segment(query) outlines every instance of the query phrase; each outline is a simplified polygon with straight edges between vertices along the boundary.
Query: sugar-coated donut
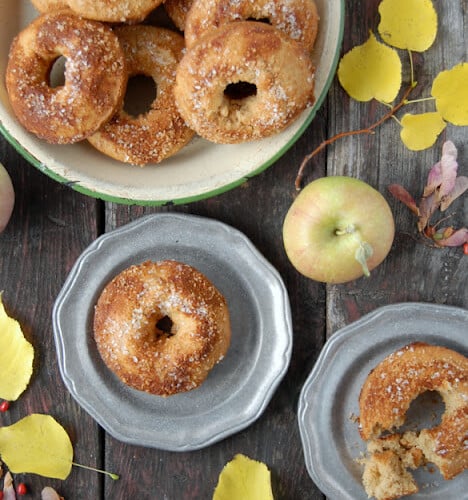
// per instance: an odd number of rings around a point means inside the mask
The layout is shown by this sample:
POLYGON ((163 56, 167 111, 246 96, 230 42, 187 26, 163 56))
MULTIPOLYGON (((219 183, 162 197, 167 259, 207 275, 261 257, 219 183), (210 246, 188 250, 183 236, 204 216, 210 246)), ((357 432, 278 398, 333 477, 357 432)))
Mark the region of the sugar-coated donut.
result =
POLYGON ((241 21, 223 25, 208 33, 187 51, 179 64, 174 91, 179 111, 190 127, 202 137, 215 143, 238 143, 262 138, 276 133, 288 126, 304 109, 314 101, 314 69, 308 54, 300 45, 272 26, 254 21, 241 21), (237 84, 249 86, 247 96, 230 95, 230 89, 237 84))
POLYGON ((287 34, 291 38, 301 43, 308 51, 312 50, 317 36, 319 17, 316 5, 313 0, 241 0, 233 2, 224 2, 220 0, 194 0, 186 18, 184 35, 186 40, 186 44, 189 48, 205 33, 226 23, 242 20, 257 20, 268 21, 271 25, 287 34))
POLYGON ((468 360, 464 355, 447 348, 418 342, 406 346, 388 356, 373 369, 363 384, 359 399, 360 414, 359 419, 359 430, 362 438, 366 440, 378 438, 382 432, 393 430, 404 423, 409 406, 416 397, 426 391, 437 391, 442 397, 445 404, 445 411, 440 424, 430 429, 423 429, 411 442, 422 451, 426 460, 436 465, 445 479, 451 479, 468 467, 468 360))
POLYGON ((163 0, 71 0, 67 0, 69 7, 78 14, 86 18, 101 21, 114 23, 127 22, 136 23, 145 19, 149 13, 161 4, 163 0))
POLYGON ((153 78, 156 85, 156 96, 149 111, 136 117, 125 112, 122 105, 116 114, 94 134, 87 139, 93 146, 110 157, 124 162, 142 166, 148 163, 157 163, 172 155, 184 146, 193 137, 194 132, 186 126, 177 109, 173 93, 176 69, 185 45, 183 37, 179 34, 163 28, 141 25, 120 27, 114 30, 125 54, 128 76, 144 75, 153 78))
POLYGON ((94 133, 100 126, 112 116, 123 97, 126 73, 124 55, 117 38, 110 28, 98 22, 82 19, 68 11, 59 11, 39 16, 16 37, 11 45, 6 73, 6 84, 11 106, 21 124, 31 132, 51 143, 71 143, 79 141, 94 133), (63 86, 52 87, 49 82, 49 74, 54 62, 61 56, 65 57, 65 82, 63 86))
POLYGON ((68 7, 68 2, 65 0, 31 0, 31 2, 40 13, 45 13, 58 10, 65 9, 68 7))
POLYGON ((165 10, 169 17, 180 31, 185 31, 185 25, 188 13, 192 5, 194 0, 164 0, 164 6, 165 10))
POLYGON ((107 366, 124 383, 133 388, 157 395, 166 396, 191 390, 203 383, 213 366, 224 357, 229 346, 231 333, 228 308, 224 297, 203 274, 191 266, 172 260, 155 262, 148 261, 125 269, 106 285, 97 302, 94 319, 94 335, 99 353, 107 366))

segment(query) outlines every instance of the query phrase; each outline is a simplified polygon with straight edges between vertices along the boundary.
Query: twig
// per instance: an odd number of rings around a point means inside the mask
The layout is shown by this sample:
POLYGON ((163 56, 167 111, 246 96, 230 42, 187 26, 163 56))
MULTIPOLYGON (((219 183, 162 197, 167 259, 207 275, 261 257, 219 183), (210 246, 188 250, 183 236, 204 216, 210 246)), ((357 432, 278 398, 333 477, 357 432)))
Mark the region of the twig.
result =
POLYGON ((373 134, 375 129, 393 116, 400 108, 406 104, 406 101, 411 92, 414 88, 413 82, 406 90, 398 104, 391 108, 389 112, 384 115, 377 121, 368 127, 363 129, 344 132, 339 133, 332 137, 324 141, 315 149, 312 152, 305 156, 300 166, 296 177, 295 184, 296 191, 301 189, 301 184, 305 169, 309 161, 322 150, 329 145, 344 137, 366 134, 373 134))

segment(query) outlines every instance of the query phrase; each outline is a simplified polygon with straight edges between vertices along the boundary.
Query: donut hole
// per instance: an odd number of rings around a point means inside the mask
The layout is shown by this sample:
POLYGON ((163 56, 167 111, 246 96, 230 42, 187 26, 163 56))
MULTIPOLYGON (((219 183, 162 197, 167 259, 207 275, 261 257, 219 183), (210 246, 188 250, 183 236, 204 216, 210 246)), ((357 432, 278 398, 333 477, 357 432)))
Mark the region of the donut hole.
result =
POLYGON ((446 409, 444 401, 439 392, 435 391, 426 391, 422 393, 412 401, 408 410, 406 413, 405 423, 401 430, 408 431, 420 431, 423 429, 430 429, 441 424, 442 415, 443 415, 446 409))
POLYGON ((257 93, 257 86, 252 83, 244 81, 240 81, 238 82, 230 83, 225 87, 224 92, 225 97, 231 100, 242 100, 251 97, 255 96, 257 93))
POLYGON ((173 331, 172 333, 173 322, 169 316, 166 315, 162 317, 156 322, 156 329, 158 336, 165 335, 163 336, 170 337, 174 335, 173 331))
POLYGON ((123 109, 126 113, 135 118, 148 113, 151 109, 153 103, 157 95, 157 87, 156 83, 152 77, 142 74, 138 74, 130 77, 128 81, 123 104, 123 109))
POLYGON ((271 20, 267 17, 263 17, 257 18, 253 17, 249 17, 245 20, 250 21, 260 22, 262 23, 272 25, 272 24, 271 20))
POLYGON ((65 72, 67 60, 65 56, 60 56, 52 62, 49 72, 48 79, 48 85, 52 88, 56 88, 65 86, 65 72))

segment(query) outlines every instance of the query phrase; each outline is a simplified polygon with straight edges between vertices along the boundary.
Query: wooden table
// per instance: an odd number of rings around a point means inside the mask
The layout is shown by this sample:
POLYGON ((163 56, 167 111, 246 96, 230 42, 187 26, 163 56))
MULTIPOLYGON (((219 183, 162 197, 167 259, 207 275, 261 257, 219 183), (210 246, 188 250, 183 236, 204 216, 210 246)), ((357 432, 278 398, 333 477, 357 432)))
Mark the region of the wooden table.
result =
MULTIPOLYGON (((417 196, 421 193, 429 168, 438 160, 444 139, 452 139, 459 149, 460 174, 468 175, 468 128, 449 126, 432 149, 419 153, 409 152, 399 140, 399 125, 390 119, 373 134, 341 139, 314 158, 306 172, 304 183, 321 176, 341 174, 355 176, 371 184, 387 198, 394 212, 397 232, 390 255, 369 279, 361 279, 342 285, 327 286, 304 278, 293 269, 284 252, 281 234, 283 218, 295 195, 294 181, 301 159, 323 140, 339 132, 368 126, 385 113, 386 108, 375 102, 359 103, 349 99, 335 78, 327 99, 303 137, 269 169, 234 190, 207 200, 181 206, 145 208, 107 203, 85 196, 53 181, 31 166, 3 138, 0 143, 0 160, 10 173, 16 190, 16 205, 9 226, 0 236, 0 287, 7 310, 22 323, 26 336, 36 347, 34 374, 29 388, 7 413, 0 415, 0 425, 7 425, 32 412, 50 413, 68 430, 74 446, 75 461, 120 473, 119 482, 75 467, 66 481, 51 480, 30 474, 18 474, 16 480, 26 482, 31 493, 27 498, 38 498, 43 485, 52 485, 67 499, 129 499, 182 500, 211 498, 221 468, 239 452, 269 465, 275 499, 299 500, 324 498, 306 472, 296 419, 298 395, 328 336, 365 314, 387 304, 410 301, 444 304, 468 308, 467 274, 468 260, 460 248, 437 250, 416 242, 415 220, 404 206, 392 199, 387 190, 389 183, 401 183, 417 196), (280 273, 288 289, 293 316, 294 344, 290 368, 263 415, 247 429, 205 449, 192 452, 168 452, 120 443, 107 434, 71 397, 62 382, 57 364, 51 321, 53 303, 70 269, 79 255, 97 236, 146 214, 165 211, 184 212, 218 219, 244 232, 280 273)), ((428 96, 432 80, 438 72, 468 59, 468 4, 466 0, 452 0, 448 2, 435 2, 441 20, 436 42, 427 52, 415 55, 415 70, 418 83, 413 97, 428 96)), ((348 0, 343 53, 367 39, 369 30, 376 30, 379 18, 377 11, 379 1, 348 0)), ((458 224, 467 225, 467 196, 456 204, 458 224)), ((405 83, 409 76, 406 54, 402 52, 405 83)), ((430 103, 416 105, 418 110, 432 109, 430 103)))

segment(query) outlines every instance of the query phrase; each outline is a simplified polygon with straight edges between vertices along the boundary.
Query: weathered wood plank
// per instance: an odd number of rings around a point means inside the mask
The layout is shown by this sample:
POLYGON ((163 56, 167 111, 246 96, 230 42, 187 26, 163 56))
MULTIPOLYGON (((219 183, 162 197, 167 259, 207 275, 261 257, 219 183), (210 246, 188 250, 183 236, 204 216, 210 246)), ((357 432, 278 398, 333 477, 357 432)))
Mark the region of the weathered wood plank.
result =
MULTIPOLYGON (((466 176, 468 172, 467 128, 448 125, 434 147, 422 152, 410 152, 400 141, 398 124, 390 120, 376 130, 375 135, 341 139, 328 149, 327 168, 328 175, 353 175, 369 183, 380 191, 388 199, 395 216, 397 233, 391 252, 383 264, 373 272, 370 279, 362 279, 343 285, 327 287, 327 326, 328 334, 380 306, 397 302, 420 301, 468 307, 467 277, 468 273, 468 260, 460 249, 432 249, 415 241, 416 233, 415 219, 408 209, 392 198, 387 189, 390 183, 401 183, 417 198, 421 195, 430 167, 440 158, 442 142, 450 138, 459 149, 459 173, 466 176)), ((414 98, 429 97, 433 78, 440 72, 468 59, 466 38, 462 34, 468 32, 468 20, 466 1, 435 2, 439 18, 439 29, 435 44, 426 52, 415 55, 415 78, 419 82, 414 92, 414 98)), ((331 107, 336 112, 331 115, 329 134, 368 126, 388 111, 386 107, 373 103, 360 103, 350 100, 340 86, 335 85, 330 95, 331 107)), ((376 31, 379 18, 375 15, 379 1, 366 3, 351 2, 351 15, 347 16, 346 33, 353 33, 345 38, 345 51, 367 39, 370 30, 376 31)), ((468 218, 466 196, 464 201, 459 199, 453 206, 457 213, 454 223, 466 226, 468 218)), ((407 106, 398 115, 436 110, 431 101, 407 106)), ((403 87, 409 84, 409 63, 406 51, 399 51, 403 62, 403 87)))
MULTIPOLYGON (((53 181, 25 162, 5 141, 0 141, 0 159, 10 173, 16 192, 16 202, 12 218, 5 231, 0 234, 0 288, 3 292, 3 301, 8 312, 21 323, 26 337, 33 345, 35 350, 34 371, 30 385, 17 402, 12 402, 9 412, 0 414, 0 425, 8 425, 31 413, 46 413, 51 415, 65 427, 71 437, 75 452, 75 462, 101 467, 100 438, 101 432, 97 424, 76 404, 62 382, 58 367, 52 329, 51 312, 54 301, 71 267, 80 253, 96 236, 96 213, 99 203, 53 181)), ((99 498, 103 478, 94 473, 74 468, 66 481, 53 480, 30 474, 15 474, 15 481, 25 481, 32 497, 39 498, 41 489, 48 484, 54 486, 67 498, 99 498)))

